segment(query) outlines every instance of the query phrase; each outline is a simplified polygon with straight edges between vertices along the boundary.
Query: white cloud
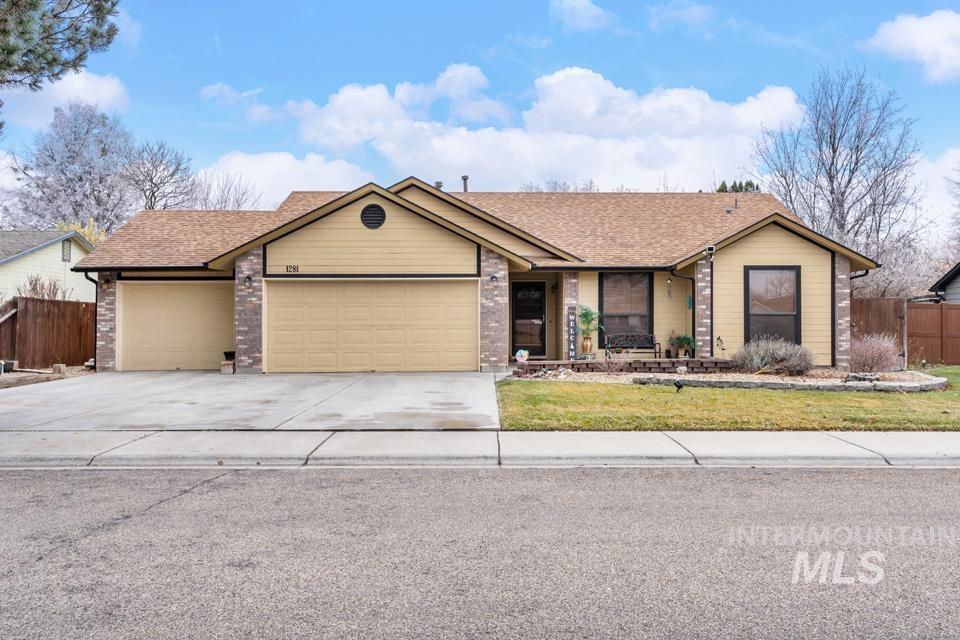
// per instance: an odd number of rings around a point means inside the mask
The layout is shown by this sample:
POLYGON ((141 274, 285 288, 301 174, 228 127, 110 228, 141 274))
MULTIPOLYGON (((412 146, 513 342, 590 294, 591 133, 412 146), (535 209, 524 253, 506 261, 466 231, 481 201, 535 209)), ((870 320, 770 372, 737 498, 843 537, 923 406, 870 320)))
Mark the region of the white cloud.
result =
POLYGON ((566 31, 590 31, 603 29, 612 26, 615 21, 613 15, 595 4, 590 0, 550 0, 549 7, 550 16, 555 21, 559 22, 566 31))
POLYGON ((647 7, 649 15, 649 27, 653 30, 661 30, 674 26, 679 26, 686 29, 699 32, 708 37, 712 35, 709 26, 713 23, 715 14, 713 7, 705 4, 696 3, 685 0, 672 0, 666 3, 647 7))
POLYGON ((916 175, 918 182, 924 189, 924 196, 920 204, 922 210, 927 218, 945 232, 950 222, 950 217, 956 205, 947 179, 960 177, 957 172, 960 168, 960 148, 952 147, 946 150, 938 157, 934 158, 922 157, 917 164, 916 175))
POLYGON ((333 149, 367 145, 389 161, 399 175, 415 174, 429 180, 442 179, 453 184, 461 173, 472 174, 478 189, 515 189, 527 181, 595 179, 604 187, 627 186, 652 190, 665 179, 688 190, 707 189, 718 178, 740 174, 751 165, 752 142, 763 126, 799 120, 802 112, 794 92, 787 87, 767 87, 735 104, 716 100, 702 90, 691 88, 659 88, 642 95, 617 85, 592 70, 573 67, 539 78, 534 85, 535 99, 522 116, 522 126, 477 128, 434 119, 421 109, 421 84, 392 93, 383 85, 343 87, 322 106, 309 101, 288 104, 289 112, 299 119, 303 140, 333 149))
POLYGON ((218 104, 226 106, 232 106, 249 99, 254 98, 262 92, 263 88, 258 88, 245 91, 241 91, 224 82, 216 82, 202 87, 200 91, 200 95, 202 99, 216 102, 218 104))
POLYGON ((880 51, 898 59, 916 62, 922 65, 926 79, 931 82, 941 82, 960 78, 960 13, 949 10, 939 10, 923 17, 911 14, 904 14, 880 25, 874 35, 863 45, 867 48, 880 51))
POLYGON ((129 106, 129 97, 123 83, 114 75, 99 75, 83 70, 78 73, 72 73, 53 83, 46 82, 40 91, 32 92, 24 88, 0 90, 0 100, 4 101, 3 117, 15 124, 34 129, 42 129, 50 124, 54 108, 74 101, 78 101, 95 104, 101 109, 107 111, 123 111, 129 106))
POLYGON ((321 107, 311 100, 291 101, 286 104, 287 112, 300 120, 302 137, 306 141, 333 147, 351 147, 389 135, 393 129, 413 125, 415 117, 427 118, 430 107, 439 99, 449 104, 451 118, 459 121, 476 123, 491 120, 506 122, 509 118, 506 107, 482 94, 489 82, 479 67, 463 64, 452 64, 445 69, 432 84, 399 83, 392 94, 385 85, 345 85, 321 107))
POLYGON ((277 206, 292 190, 349 190, 372 180, 372 175, 358 166, 340 159, 329 160, 319 153, 309 153, 301 159, 287 152, 246 153, 235 151, 222 156, 203 170, 208 172, 240 175, 263 195, 259 205, 262 209, 277 206))
POLYGON ((129 51, 136 51, 139 46, 142 35, 142 28, 139 22, 133 19, 128 12, 119 8, 116 21, 119 39, 125 48, 129 51))

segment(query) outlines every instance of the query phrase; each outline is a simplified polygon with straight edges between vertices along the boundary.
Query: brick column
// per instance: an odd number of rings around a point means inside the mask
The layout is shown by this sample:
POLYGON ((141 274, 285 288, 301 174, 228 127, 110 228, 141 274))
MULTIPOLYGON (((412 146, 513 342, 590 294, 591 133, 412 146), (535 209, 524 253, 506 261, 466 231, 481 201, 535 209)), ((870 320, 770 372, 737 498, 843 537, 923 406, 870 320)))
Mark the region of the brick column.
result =
POLYGON ((235 264, 235 349, 236 353, 235 368, 238 373, 262 373, 263 368, 262 351, 263 281, 262 247, 256 247, 237 257, 235 264))
POLYGON ((116 371, 117 365, 117 332, 117 272, 99 272, 98 277, 98 288, 97 295, 95 360, 97 372, 109 372, 116 371))
POLYGON ((499 254, 481 246, 480 251, 480 346, 479 360, 481 371, 502 371, 507 368, 509 361, 510 338, 509 321, 509 280, 507 259, 499 254))
POLYGON ((567 319, 568 310, 571 306, 579 313, 579 272, 571 271, 562 271, 561 276, 561 287, 562 305, 560 322, 562 323, 562 341, 560 347, 559 360, 565 360, 569 358, 570 344, 573 339, 574 349, 578 354, 581 347, 578 343, 576 326, 571 330, 567 319))
POLYGON ((834 280, 835 294, 834 299, 835 305, 834 316, 836 325, 835 330, 835 367, 842 371, 850 371, 851 317, 851 287, 849 258, 837 255, 835 259, 835 267, 834 280))
POLYGON ((708 255, 696 262, 696 290, 695 294, 696 316, 695 338, 696 344, 696 358, 712 357, 713 352, 712 337, 712 263, 708 255))

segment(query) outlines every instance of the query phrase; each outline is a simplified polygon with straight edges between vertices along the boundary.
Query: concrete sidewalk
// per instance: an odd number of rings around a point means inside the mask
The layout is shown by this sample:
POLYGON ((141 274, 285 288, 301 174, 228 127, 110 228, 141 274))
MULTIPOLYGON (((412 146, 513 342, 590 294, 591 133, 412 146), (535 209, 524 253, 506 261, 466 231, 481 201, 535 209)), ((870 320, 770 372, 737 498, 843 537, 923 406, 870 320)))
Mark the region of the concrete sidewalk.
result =
POLYGON ((516 467, 543 466, 804 466, 817 467, 840 466, 933 466, 960 467, 960 433, 916 432, 578 432, 336 431, 10 431, 0 432, 0 467, 85 467, 274 466, 493 466, 516 467))

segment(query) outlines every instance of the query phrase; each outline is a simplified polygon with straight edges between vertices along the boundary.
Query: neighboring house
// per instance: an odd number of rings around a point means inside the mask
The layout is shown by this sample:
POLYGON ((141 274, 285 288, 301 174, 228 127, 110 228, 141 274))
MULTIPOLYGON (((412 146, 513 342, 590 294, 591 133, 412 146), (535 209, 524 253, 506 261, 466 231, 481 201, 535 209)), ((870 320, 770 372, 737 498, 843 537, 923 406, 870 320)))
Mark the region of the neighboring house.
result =
MULTIPOLYGON (((604 332, 653 334, 665 349, 672 333, 694 335, 699 357, 729 357, 751 336, 773 334, 809 346, 818 365, 847 367, 849 355, 850 273, 878 267, 872 260, 812 231, 772 196, 761 194, 671 193, 447 193, 412 177, 385 189, 371 183, 350 192, 294 192, 274 211, 152 211, 139 214, 74 268, 99 273, 97 364, 100 370, 175 369, 217 369, 224 351, 235 351, 238 372, 498 370, 506 367, 517 348, 526 348, 534 358, 568 359, 581 349, 574 318, 579 304, 602 311, 604 332)), ((594 351, 602 354, 603 334, 594 338, 594 351)))
POLYGON ((942 297, 944 302, 956 304, 960 304, 960 263, 958 263, 939 279, 929 290, 930 291, 942 297))
POLYGON ((57 280, 69 293, 68 299, 83 301, 96 301, 96 286, 81 273, 71 271, 73 267, 94 248, 77 232, 21 230, 0 230, 0 297, 6 300, 17 295, 17 289, 26 285, 29 275, 39 275, 45 280, 57 280))

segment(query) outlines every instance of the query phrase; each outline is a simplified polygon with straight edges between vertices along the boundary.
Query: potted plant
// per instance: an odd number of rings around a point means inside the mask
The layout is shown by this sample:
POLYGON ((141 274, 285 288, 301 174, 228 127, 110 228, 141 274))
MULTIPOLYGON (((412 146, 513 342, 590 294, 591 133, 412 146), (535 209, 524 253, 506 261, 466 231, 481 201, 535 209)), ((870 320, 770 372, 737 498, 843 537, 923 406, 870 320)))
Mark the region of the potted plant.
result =
POLYGON ((597 312, 585 305, 580 305, 579 310, 579 326, 581 333, 581 353, 593 353, 592 334, 602 329, 601 322, 601 314, 597 312))
POLYGON ((693 353, 695 346, 695 342, 692 337, 686 334, 679 334, 681 335, 672 336, 670 342, 676 357, 688 357, 693 353))

